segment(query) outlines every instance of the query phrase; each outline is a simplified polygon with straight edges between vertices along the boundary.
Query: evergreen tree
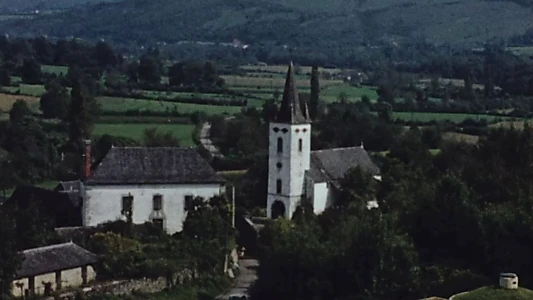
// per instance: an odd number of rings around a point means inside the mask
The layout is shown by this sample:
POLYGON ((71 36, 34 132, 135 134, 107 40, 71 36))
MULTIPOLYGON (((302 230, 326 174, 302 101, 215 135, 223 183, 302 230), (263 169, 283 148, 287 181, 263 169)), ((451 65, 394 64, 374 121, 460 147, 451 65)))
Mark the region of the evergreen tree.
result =
POLYGON ((53 81, 46 86, 46 92, 41 96, 40 103, 40 107, 44 117, 47 118, 57 118, 61 119, 65 118, 68 112, 69 97, 66 89, 57 81, 53 81))
POLYGON ((23 119, 25 117, 31 115, 31 111, 27 104, 24 100, 16 100, 11 109, 9 113, 9 119, 11 124, 20 123, 23 119))
POLYGON ((68 118, 69 124, 69 134, 70 142, 77 146, 77 150, 81 150, 81 141, 90 137, 94 123, 94 119, 98 109, 97 103, 94 98, 88 96, 85 86, 78 81, 76 81, 73 86, 71 93, 71 101, 68 118))
POLYGON ((313 65, 311 75, 311 94, 309 106, 309 111, 311 118, 311 119, 315 119, 317 115, 318 108, 319 102, 319 95, 320 91, 319 80, 318 67, 313 65))

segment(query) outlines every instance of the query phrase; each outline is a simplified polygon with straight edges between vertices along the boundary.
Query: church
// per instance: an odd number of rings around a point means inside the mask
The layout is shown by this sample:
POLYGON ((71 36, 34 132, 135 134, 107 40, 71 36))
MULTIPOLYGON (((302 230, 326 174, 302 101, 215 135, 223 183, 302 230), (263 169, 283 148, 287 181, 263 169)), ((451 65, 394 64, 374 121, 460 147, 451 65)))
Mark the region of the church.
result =
MULTIPOLYGON (((311 151, 311 125, 312 121, 309 115, 307 104, 299 99, 295 80, 293 64, 291 62, 287 73, 281 106, 274 120, 269 126, 268 190, 267 195, 267 218, 285 217, 290 219, 303 198, 311 201, 315 213, 319 214, 335 203, 336 196, 340 189, 340 181, 350 169, 358 166, 372 175, 376 180, 380 180, 380 170, 373 162, 363 146, 330 149, 311 151)), ((368 208, 377 207, 377 202, 367 203, 368 208)))

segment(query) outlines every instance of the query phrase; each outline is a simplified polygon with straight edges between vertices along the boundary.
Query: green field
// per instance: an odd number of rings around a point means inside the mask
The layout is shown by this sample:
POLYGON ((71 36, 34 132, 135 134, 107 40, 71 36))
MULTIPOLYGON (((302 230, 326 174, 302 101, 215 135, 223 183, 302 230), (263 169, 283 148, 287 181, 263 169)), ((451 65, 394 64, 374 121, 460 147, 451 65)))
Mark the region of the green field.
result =
POLYGON ((10 86, 6 86, 2 87, 2 89, 11 93, 17 93, 17 92, 22 95, 36 96, 39 97, 45 92, 45 89, 43 85, 42 85, 41 85, 20 84, 20 86, 16 87, 10 86))
POLYGON ((62 75, 66 75, 68 71, 68 67, 66 66, 47 65, 42 65, 41 68, 42 72, 45 73, 49 73, 57 75, 64 74, 62 75))
POLYGON ((193 146, 192 133, 195 127, 194 125, 186 124, 148 124, 131 123, 127 124, 96 124, 93 131, 93 135, 98 136, 106 134, 125 137, 140 141, 141 141, 145 130, 149 128, 157 128, 158 131, 162 132, 166 132, 170 131, 179 141, 181 146, 193 146))
POLYGON ((346 84, 341 84, 337 85, 334 85, 327 87, 321 89, 320 95, 323 100, 327 102, 334 102, 339 100, 339 95, 344 92, 347 96, 349 101, 360 100, 362 96, 366 95, 372 100, 376 101, 378 97, 376 87, 366 86, 357 87, 352 85, 346 84))
POLYGON ((394 112, 393 114, 394 118, 409 121, 427 122, 435 120, 436 121, 443 121, 447 120, 458 123, 463 121, 469 118, 475 120, 480 119, 485 119, 489 122, 496 122, 500 120, 508 120, 513 118, 497 116, 481 114, 453 113, 438 113, 416 112, 394 112))
POLYGON ((517 290, 508 290, 502 289, 498 287, 485 287, 454 297, 454 300, 529 300, 533 299, 533 291, 527 289, 521 288, 517 290))
POLYGON ((241 107, 233 106, 199 105, 201 104, 185 103, 179 103, 175 102, 128 98, 110 97, 99 97, 97 99, 102 110, 106 112, 125 112, 130 110, 145 111, 156 111, 160 112, 169 111, 169 112, 174 111, 185 114, 196 112, 204 112, 209 115, 218 114, 236 114, 241 111, 241 107))
MULTIPOLYGON (((226 84, 230 89, 234 87, 256 88, 277 89, 283 89, 285 82, 285 78, 283 77, 270 78, 266 77, 251 77, 231 75, 220 76, 225 80, 226 84)), ((296 79, 296 86, 300 89, 310 89, 310 79, 305 77, 300 79, 296 79)), ((324 87, 341 84, 344 82, 341 80, 320 80, 320 86, 324 87)))

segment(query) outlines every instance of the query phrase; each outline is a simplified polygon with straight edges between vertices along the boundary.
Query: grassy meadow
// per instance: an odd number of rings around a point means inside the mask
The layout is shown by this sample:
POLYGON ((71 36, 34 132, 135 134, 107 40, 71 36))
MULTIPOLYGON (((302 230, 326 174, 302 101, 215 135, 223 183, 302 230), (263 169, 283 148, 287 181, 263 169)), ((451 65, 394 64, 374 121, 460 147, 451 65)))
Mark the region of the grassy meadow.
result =
POLYGON ((435 120, 436 121, 446 121, 446 120, 457 123, 461 122, 467 119, 480 120, 485 119, 489 122, 496 122, 500 120, 505 120, 512 119, 509 117, 504 117, 491 115, 481 114, 455 113, 441 113, 419 112, 394 112, 393 115, 395 119, 401 119, 407 121, 412 121, 427 122, 435 120))
POLYGON ((68 69, 70 69, 66 66, 62 66, 48 65, 42 65, 41 67, 41 71, 44 73, 48 73, 58 75, 62 74, 65 75, 68 73, 68 69))
POLYGON ((192 133, 195 127, 190 124, 153 124, 131 123, 126 123, 122 124, 96 124, 93 131, 93 136, 100 136, 106 134, 125 137, 140 141, 141 141, 145 130, 149 128, 155 128, 161 132, 171 132, 179 141, 181 146, 193 146, 192 133))
POLYGON ((176 111, 180 113, 193 113, 198 111, 203 112, 209 115, 218 114, 225 114, 230 115, 239 113, 242 107, 234 106, 203 105, 190 103, 183 103, 142 99, 125 98, 115 97, 98 97, 97 100, 103 112, 124 112, 132 110, 137 111, 148 111, 146 110, 162 112, 170 111, 176 111))
POLYGON ((14 102, 17 100, 21 99, 27 102, 30 107, 37 107, 39 103, 39 99, 38 97, 23 95, 15 95, 0 93, 0 112, 8 112, 11 108, 14 102))
POLYGON ((6 86, 2 87, 2 89, 10 93, 17 93, 21 95, 27 95, 31 96, 40 97, 45 91, 45 89, 43 85, 35 84, 37 85, 29 84, 22 84, 22 83, 18 86, 6 86))

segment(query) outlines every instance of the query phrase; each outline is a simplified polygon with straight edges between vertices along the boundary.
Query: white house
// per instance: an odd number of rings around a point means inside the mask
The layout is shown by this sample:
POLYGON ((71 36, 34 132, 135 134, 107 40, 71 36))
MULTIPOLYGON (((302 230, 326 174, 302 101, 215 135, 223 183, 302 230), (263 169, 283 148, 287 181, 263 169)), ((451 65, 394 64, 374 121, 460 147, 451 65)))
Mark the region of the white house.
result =
MULTIPOLYGON (((293 66, 291 62, 288 71, 281 105, 274 122, 270 123, 269 130, 269 161, 267 201, 267 217, 272 218, 282 217, 291 218, 297 207, 302 199, 310 199, 316 214, 320 213, 335 202, 335 195, 339 189, 339 180, 343 178, 347 171, 354 167, 359 166, 378 178, 379 169, 373 162, 363 147, 340 148, 315 151, 311 151, 311 121, 306 102, 299 100, 294 78, 293 66)), ((375 203, 370 203, 369 207, 375 206, 375 203)))
MULTIPOLYGON (((147 222, 152 222, 163 228, 170 234, 181 231, 186 215, 185 206, 186 202, 198 196, 207 199, 220 194, 224 191, 224 181, 199 154, 196 150, 189 148, 161 147, 157 148, 137 147, 112 147, 91 175, 88 162, 85 167, 86 179, 81 186, 83 198, 82 213, 83 226, 95 226, 108 221, 125 220, 125 212, 131 211, 133 223, 140 224, 147 222)), ((86 147, 86 161, 90 161, 90 147, 86 147)))

